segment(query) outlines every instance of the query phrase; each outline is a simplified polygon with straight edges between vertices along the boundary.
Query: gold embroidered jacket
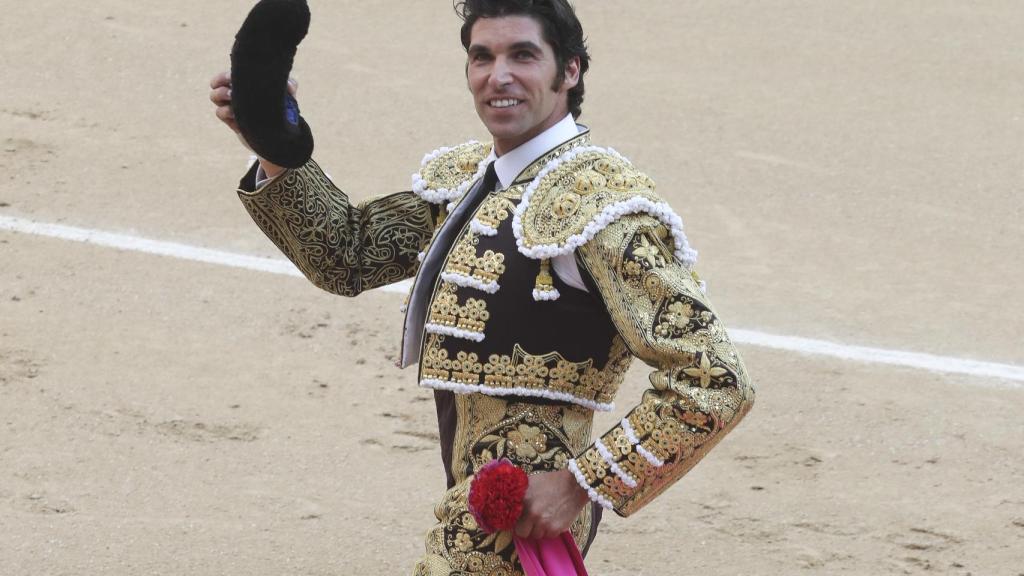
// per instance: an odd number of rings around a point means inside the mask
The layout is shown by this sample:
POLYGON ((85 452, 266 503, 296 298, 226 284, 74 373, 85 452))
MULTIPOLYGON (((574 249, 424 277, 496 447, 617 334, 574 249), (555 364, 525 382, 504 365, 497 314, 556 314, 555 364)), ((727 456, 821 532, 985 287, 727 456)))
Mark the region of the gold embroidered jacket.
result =
MULTIPOLYGON (((593 501, 624 516, 635 512, 692 468, 748 411, 755 395, 741 360, 691 269, 697 254, 688 246, 680 218, 654 193, 654 183, 613 150, 591 146, 585 133, 539 158, 506 190, 490 195, 475 208, 447 251, 428 306, 420 358, 420 385, 453 392, 516 396, 575 403, 596 410, 609 409, 632 356, 652 365, 651 386, 625 418, 566 463, 593 501), (557 335, 565 345, 519 333, 500 338, 487 326, 495 305, 509 306, 510 297, 522 299, 521 312, 550 309, 549 318, 598 318, 572 326, 533 325, 557 335), (592 295, 569 287, 551 274, 550 259, 573 253, 592 295), (523 293, 523 270, 536 275, 523 293), (581 307, 587 296, 600 304, 595 308, 581 307), (516 294, 506 293, 507 286, 516 286, 516 294)), ((429 154, 413 180, 413 191, 376 198, 354 207, 313 162, 285 173, 257 191, 244 185, 238 194, 260 227, 316 285, 346 296, 416 274, 417 252, 430 250, 429 242, 448 213, 456 208, 481 174, 488 147, 474 142, 429 154)))

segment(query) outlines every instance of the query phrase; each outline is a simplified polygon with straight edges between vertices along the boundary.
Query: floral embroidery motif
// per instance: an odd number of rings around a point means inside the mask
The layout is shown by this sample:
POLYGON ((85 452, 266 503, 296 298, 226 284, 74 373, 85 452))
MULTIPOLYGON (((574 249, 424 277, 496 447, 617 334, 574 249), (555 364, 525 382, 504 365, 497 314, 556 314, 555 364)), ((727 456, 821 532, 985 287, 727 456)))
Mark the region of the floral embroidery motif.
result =
POLYGON ((708 329, 714 319, 713 314, 694 299, 684 295, 678 295, 663 301, 661 306, 655 314, 654 325, 654 333, 661 338, 673 339, 708 329))
POLYGON ((694 466, 724 433, 728 432, 749 409, 754 395, 743 364, 701 289, 698 279, 672 249, 666 222, 658 216, 639 214, 613 222, 598 237, 579 248, 578 254, 609 305, 609 311, 622 336, 646 363, 661 368, 651 374, 651 388, 645 392, 640 403, 617 425, 569 463, 569 469, 594 501, 626 516, 641 508, 694 466))
POLYGON ((712 380, 716 381, 722 377, 729 374, 729 370, 721 367, 711 365, 708 354, 701 354, 701 359, 699 365, 695 367, 683 368, 682 372, 686 375, 696 379, 702 388, 707 388, 711 386, 712 380))

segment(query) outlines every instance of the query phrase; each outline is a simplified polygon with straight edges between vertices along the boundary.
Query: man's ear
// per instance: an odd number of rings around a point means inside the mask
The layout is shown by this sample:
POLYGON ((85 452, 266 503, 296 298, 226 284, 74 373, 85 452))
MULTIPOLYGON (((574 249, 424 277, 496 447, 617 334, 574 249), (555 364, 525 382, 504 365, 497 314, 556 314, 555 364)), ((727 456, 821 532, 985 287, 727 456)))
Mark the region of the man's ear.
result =
POLYGON ((574 56, 566 64, 564 72, 563 86, 567 91, 573 88, 578 84, 580 76, 580 60, 578 56, 574 56))

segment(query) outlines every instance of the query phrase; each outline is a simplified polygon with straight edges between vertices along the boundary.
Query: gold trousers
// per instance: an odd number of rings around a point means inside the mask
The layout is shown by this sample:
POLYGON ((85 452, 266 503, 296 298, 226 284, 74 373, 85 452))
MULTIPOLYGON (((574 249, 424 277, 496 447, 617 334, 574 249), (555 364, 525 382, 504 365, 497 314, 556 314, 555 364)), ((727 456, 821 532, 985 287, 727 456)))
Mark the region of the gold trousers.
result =
MULTIPOLYGON (((454 436, 450 449, 450 473, 455 482, 434 509, 438 523, 426 535, 426 555, 416 564, 415 576, 521 576, 523 572, 517 557, 510 532, 487 534, 480 530, 467 507, 468 490, 475 471, 491 460, 505 458, 529 473, 564 469, 569 459, 589 445, 594 412, 580 406, 564 404, 538 404, 526 399, 508 399, 477 394, 457 394, 448 397, 454 404, 454 436)), ((600 516, 598 506, 586 506, 572 525, 571 531, 580 549, 585 551, 593 539, 600 516)))

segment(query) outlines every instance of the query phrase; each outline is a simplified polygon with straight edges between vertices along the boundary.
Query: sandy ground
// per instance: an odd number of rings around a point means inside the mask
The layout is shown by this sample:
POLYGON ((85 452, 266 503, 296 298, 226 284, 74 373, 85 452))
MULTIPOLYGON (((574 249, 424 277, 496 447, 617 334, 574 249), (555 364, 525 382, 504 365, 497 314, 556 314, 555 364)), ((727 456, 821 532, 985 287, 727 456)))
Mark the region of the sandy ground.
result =
MULTIPOLYGON (((683 216, 717 306, 730 326, 856 344, 1024 365, 1022 186, 1024 179, 1024 6, 1018 0, 850 2, 595 2, 578 0, 594 58, 583 116, 598 143, 612 145, 648 172, 683 216)), ((378 291, 347 300, 320 292, 302 280, 0 231, 0 575, 408 574, 443 487, 430 394, 392 365, 399 338, 398 296, 378 291)), ((607 521, 588 561, 593 575, 756 574, 1024 574, 1024 389, 1017 383, 816 357, 748 346, 742 348, 759 388, 758 405, 741 427, 673 489, 635 517, 607 521)), ((0 215, 69 224, 258 255, 275 253, 232 194, 247 154, 215 119, 206 98, 208 77, 227 66, 232 37, 250 4, 240 1, 4 1, 0 32, 0 215)), ((465 89, 456 20, 447 1, 311 2, 315 20, 296 67, 303 110, 317 134, 317 158, 355 198, 405 188, 424 151, 483 136, 465 89)), ((639 396, 647 369, 636 366, 618 400, 621 413, 639 396)))

